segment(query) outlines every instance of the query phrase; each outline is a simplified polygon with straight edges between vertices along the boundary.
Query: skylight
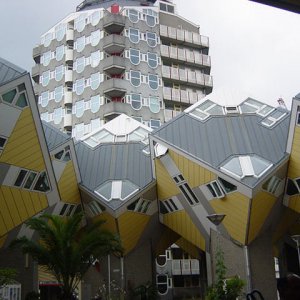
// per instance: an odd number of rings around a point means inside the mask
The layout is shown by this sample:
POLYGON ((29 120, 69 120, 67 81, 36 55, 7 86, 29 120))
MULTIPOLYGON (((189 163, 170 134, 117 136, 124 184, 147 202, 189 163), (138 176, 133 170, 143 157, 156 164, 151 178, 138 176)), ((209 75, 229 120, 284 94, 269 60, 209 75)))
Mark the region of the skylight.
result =
POLYGON ((277 122, 283 118, 286 114, 287 113, 282 111, 275 109, 277 110, 275 110, 265 118, 261 121, 261 124, 266 125, 264 126, 270 127, 272 126, 277 122))
POLYGON ((252 176, 256 178, 258 178, 262 176, 266 171, 272 167, 272 163, 271 163, 260 157, 256 155, 253 155, 249 156, 236 156, 232 158, 228 161, 222 166, 219 168, 222 170, 240 179, 241 179, 248 176, 252 176))
POLYGON ((103 198, 108 202, 114 199, 123 201, 127 199, 132 195, 139 190, 138 186, 137 186, 128 180, 115 180, 113 181, 108 181, 95 190, 95 193, 102 197, 103 198))
POLYGON ((205 101, 194 109, 194 110, 190 112, 190 116, 191 115, 201 120, 202 121, 206 120, 210 115, 224 115, 223 110, 221 106, 209 100, 207 100, 205 101))
POLYGON ((262 103, 256 100, 252 99, 248 99, 241 105, 240 106, 242 112, 245 113, 255 113, 259 115, 264 117, 274 110, 274 108, 268 105, 262 103))

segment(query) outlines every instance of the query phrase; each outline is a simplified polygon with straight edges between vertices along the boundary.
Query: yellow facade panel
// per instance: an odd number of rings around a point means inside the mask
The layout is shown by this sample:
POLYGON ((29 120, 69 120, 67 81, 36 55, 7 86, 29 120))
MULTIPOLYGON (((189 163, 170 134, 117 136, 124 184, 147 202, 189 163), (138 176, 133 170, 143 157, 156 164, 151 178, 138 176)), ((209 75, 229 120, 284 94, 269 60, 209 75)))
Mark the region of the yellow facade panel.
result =
POLYGON ((232 238, 245 245, 247 234, 248 212, 249 209, 250 199, 244 195, 238 192, 228 194, 225 198, 211 200, 210 203, 216 213, 222 214, 226 215, 222 223, 225 227, 232 238))
POLYGON ((41 171, 45 169, 45 165, 36 129, 32 114, 29 107, 23 110, 10 137, 0 158, 0 162, 3 162, 14 165, 19 167, 37 171, 41 171))
POLYGON ((288 177, 293 178, 293 179, 296 178, 300 177, 300 128, 299 126, 295 126, 293 142, 292 147, 289 164, 288 173, 288 177))
POLYGON ((30 216, 29 215, 24 204, 23 196, 21 190, 16 188, 10 188, 10 190, 13 196, 13 198, 15 202, 16 206, 18 210, 18 212, 22 222, 26 221, 30 216))
POLYGON ((300 195, 294 195, 289 197, 289 208, 290 208, 299 213, 300 213, 300 195))
POLYGON ((1 208, 0 213, 2 217, 3 222, 5 225, 5 229, 4 227, 0 228, 0 232, 3 234, 12 229, 13 227, 14 229, 14 223, 12 217, 11 217, 9 209, 6 203, 6 200, 2 190, 2 187, 0 187, 0 206, 1 208))
POLYGON ((197 247, 205 251, 205 240, 195 225, 194 225, 189 216, 184 210, 180 210, 182 211, 178 211, 171 213, 163 215, 163 224, 164 224, 171 229, 177 233, 185 239, 197 247))
POLYGON ((58 187, 62 200, 68 203, 72 203, 76 204, 80 203, 80 192, 79 192, 77 180, 75 170, 72 161, 68 161, 70 162, 67 162, 66 166, 58 183, 58 187))
POLYGON ((22 195, 23 201, 29 216, 31 216, 35 215, 36 212, 30 196, 30 192, 28 191, 22 191, 22 195))
POLYGON ((183 238, 180 238, 180 239, 176 241, 176 245, 177 245, 183 250, 187 253, 191 255, 192 258, 196 258, 199 259, 200 257, 199 248, 198 248, 183 238))
POLYGON ((46 209, 48 207, 48 203, 47 196, 45 194, 39 193, 38 193, 40 204, 42 208, 42 209, 46 209))
POLYGON ((106 212, 104 212, 99 215, 93 218, 93 221, 104 220, 105 222, 102 227, 103 228, 110 231, 114 233, 117 233, 116 219, 108 213, 106 212))
POLYGON ((249 243, 255 239, 259 233, 260 230, 266 220, 274 205, 276 201, 276 197, 273 195, 264 191, 261 191, 252 199, 250 215, 249 231, 248 236, 248 240, 247 242, 249 243))
POLYGON ((131 251, 136 245, 140 238, 143 233, 143 232, 151 217, 147 215, 134 212, 130 212, 128 211, 124 213, 117 219, 118 224, 120 237, 121 237, 122 245, 124 249, 125 255, 131 251))
POLYGON ((166 199, 174 195, 176 195, 180 193, 180 191, 174 182, 161 162, 157 159, 155 161, 155 165, 157 181, 157 188, 158 198, 161 199, 166 199))
POLYGON ((173 151, 169 151, 168 153, 175 163, 185 179, 192 188, 196 187, 203 184, 207 183, 215 179, 216 175, 213 173, 181 155, 180 155, 173 151))
POLYGON ((40 212, 43 208, 40 201, 39 196, 39 194, 37 193, 30 193, 31 200, 36 213, 40 212))

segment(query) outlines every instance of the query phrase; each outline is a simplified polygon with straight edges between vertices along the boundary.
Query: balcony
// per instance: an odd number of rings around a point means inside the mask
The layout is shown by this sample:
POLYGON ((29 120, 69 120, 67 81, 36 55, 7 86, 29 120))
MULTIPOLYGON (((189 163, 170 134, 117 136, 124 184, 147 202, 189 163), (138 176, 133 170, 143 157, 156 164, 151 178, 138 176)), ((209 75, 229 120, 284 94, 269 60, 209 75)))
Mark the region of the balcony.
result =
POLYGON ((119 56, 112 56, 105 58, 102 62, 103 70, 110 75, 121 74, 124 72, 126 63, 124 58, 119 56))
POLYGON ((197 33, 168 26, 164 25, 160 25, 160 35, 162 39, 164 38, 172 41, 176 41, 176 43, 181 44, 187 44, 185 45, 196 47, 201 49, 210 47, 209 46, 209 38, 205 36, 203 36, 197 33))
POLYGON ((162 68, 162 76, 164 79, 168 79, 173 80, 179 83, 182 82, 187 83, 196 87, 199 86, 208 88, 207 93, 212 91, 213 81, 211 76, 209 75, 204 74, 199 71, 192 71, 185 69, 181 69, 173 67, 171 67, 163 65, 162 68))
POLYGON ((37 64, 35 65, 34 65, 31 72, 32 74, 32 78, 39 77, 40 70, 40 66, 41 65, 37 64))
POLYGON ((182 112, 180 111, 171 110, 169 109, 165 109, 164 115, 165 119, 165 122, 167 122, 173 118, 177 116, 182 112))
POLYGON ((72 114, 65 114, 64 119, 64 127, 65 129, 71 127, 72 127, 72 114))
POLYGON ((103 27, 105 30, 107 32, 111 34, 116 33, 116 34, 120 34, 123 30, 125 26, 125 23, 126 17, 119 14, 114 14, 108 13, 103 19, 103 27))
POLYGON ((183 90, 173 88, 165 87, 163 89, 163 96, 164 100, 178 102, 186 104, 194 104, 205 96, 203 93, 199 92, 194 92, 183 90))
POLYGON ((64 103, 65 105, 72 104, 72 92, 70 91, 66 91, 64 95, 64 103))
POLYGON ((66 39, 67 43, 69 41, 74 41, 74 30, 72 29, 67 29, 66 34, 66 39))
POLYGON ((195 51, 188 49, 182 49, 177 47, 164 45, 161 45, 161 56, 170 60, 178 60, 188 65, 194 66, 196 65, 203 68, 209 68, 211 67, 211 63, 210 56, 206 55, 203 54, 196 50, 195 51))
POLYGON ((102 83, 103 93, 104 91, 105 96, 112 98, 113 97, 123 97, 125 94, 127 90, 128 86, 128 82, 122 79, 118 78, 110 78, 102 83))
POLYGON ((73 82, 73 71, 71 70, 66 70, 65 73, 65 83, 68 83, 73 82))
POLYGON ((65 55, 65 60, 66 62, 70 62, 73 61, 74 56, 73 54, 73 50, 71 49, 67 49, 65 55))
POLYGON ((125 37, 121 35, 115 34, 112 34, 105 36, 102 41, 103 45, 103 50, 110 54, 114 53, 118 53, 123 52, 123 51, 125 47, 125 37))
POLYGON ((40 64, 41 50, 41 46, 39 45, 33 48, 32 56, 36 64, 40 64))
POLYGON ((199 261, 196 259, 174 259, 176 260, 172 260, 172 275, 196 275, 200 274, 200 272, 199 261))

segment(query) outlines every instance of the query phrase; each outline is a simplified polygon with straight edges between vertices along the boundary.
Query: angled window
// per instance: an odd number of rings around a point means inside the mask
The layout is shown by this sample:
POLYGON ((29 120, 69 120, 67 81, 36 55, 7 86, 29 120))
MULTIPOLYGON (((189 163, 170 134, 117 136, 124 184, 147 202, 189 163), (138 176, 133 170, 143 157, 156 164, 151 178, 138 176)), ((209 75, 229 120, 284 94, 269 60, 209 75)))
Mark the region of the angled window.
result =
POLYGON ((48 180, 46 172, 41 172, 35 184, 34 189, 35 190, 39 191, 46 192, 50 190, 50 186, 48 180))
POLYGON ((140 63, 140 51, 135 49, 130 48, 132 49, 129 50, 130 56, 130 60, 132 64, 137 65, 140 63))
POLYGON ((58 81, 62 80, 62 79, 64 75, 64 65, 59 65, 61 66, 57 66, 55 69, 55 80, 58 81))
POLYGON ((134 23, 137 23, 139 20, 139 13, 138 11, 133 9, 129 9, 128 12, 128 16, 130 21, 134 23))
POLYGON ((15 105, 21 108, 26 107, 28 104, 25 93, 20 93, 15 105))
POLYGON ((99 215, 103 210, 104 212, 104 208, 102 208, 100 204, 95 200, 94 200, 90 202, 89 201, 88 206, 93 215, 94 216, 99 215))
POLYGON ((210 182, 210 183, 206 185, 208 189, 214 198, 222 198, 226 195, 225 194, 221 186, 218 181, 214 181, 210 182))
POLYGON ((149 207, 151 203, 151 201, 141 198, 128 205, 127 208, 128 210, 141 213, 147 213, 149 207))
POLYGON ((221 185, 223 192, 224 190, 226 194, 227 194, 231 192, 233 192, 237 190, 237 187, 233 184, 227 181, 222 178, 218 177, 218 181, 221 185))
POLYGON ((7 140, 7 138, 3 136, 0 136, 0 150, 3 150, 6 144, 7 140))
POLYGON ((179 175, 173 177, 173 179, 177 185, 183 195, 190 205, 195 205, 195 204, 199 203, 199 201, 198 199, 182 175, 183 174, 179 174, 179 175))
POLYGON ((59 25, 55 27, 55 36, 57 41, 62 41, 64 37, 66 30, 66 24, 59 24, 59 25))
POLYGON ((279 178, 275 176, 273 176, 267 180, 263 185, 262 188, 268 192, 274 194, 277 192, 281 184, 282 180, 279 178))
POLYGON ((298 194, 299 194, 299 190, 296 183, 292 179, 288 178, 287 184, 286 193, 288 196, 292 196, 298 194))
POLYGON ((149 74, 148 77, 148 83, 150 88, 154 90, 157 90, 159 85, 158 75, 149 74))
POLYGON ((191 115, 201 120, 202 121, 206 120, 211 114, 216 115, 223 115, 223 110, 221 106, 209 100, 207 100, 205 101, 194 109, 194 110, 190 112, 190 116, 191 115))
POLYGON ((85 47, 85 36, 83 36, 79 38, 76 40, 76 48, 77 52, 81 52, 85 47))
POLYGON ((29 172, 29 175, 28 175, 24 185, 25 190, 26 189, 31 189, 35 180, 37 176, 37 173, 35 172, 29 172))
POLYGON ((160 105, 159 98, 157 97, 149 97, 149 107, 151 112, 154 113, 158 113, 160 110, 160 105))
POLYGON ((140 34, 138 29, 130 28, 129 29, 129 38, 132 43, 138 43, 140 39, 140 34))
POLYGON ((65 161, 66 162, 71 160, 70 148, 71 147, 67 146, 66 147, 58 152, 54 155, 55 159, 62 161, 65 161))
POLYGON ((150 47, 155 47, 157 44, 157 37, 156 33, 148 32, 147 31, 146 36, 147 42, 150 47))
POLYGON ((122 200, 122 201, 127 199, 139 190, 139 189, 136 185, 131 182, 127 180, 116 180, 112 181, 109 181, 100 186, 95 192, 96 193, 107 201, 110 201, 114 199, 122 200))
POLYGON ((264 174, 265 172, 271 168, 273 164, 260 157, 256 155, 253 155, 249 156, 236 156, 232 158, 222 166, 221 165, 221 170, 225 171, 230 174, 241 179, 245 177, 246 176, 253 176, 257 178, 258 178, 264 174))
POLYGON ((158 119, 150 119, 150 126, 152 129, 156 129, 156 128, 160 127, 161 123, 162 122, 158 119))
POLYGON ((48 105, 49 101, 49 91, 44 91, 46 92, 42 92, 40 96, 40 103, 42 107, 46 107, 48 105))
POLYGON ((243 113, 257 113, 258 115, 265 116, 269 114, 270 112, 274 110, 274 108, 268 105, 266 105, 256 100, 252 99, 247 99, 240 107, 243 113))
POLYGON ((27 176, 28 172, 29 171, 21 169, 14 184, 14 186, 20 187, 22 186, 26 176, 27 176))
POLYGON ((141 75, 140 71, 132 71, 131 69, 130 74, 130 81, 132 85, 136 87, 140 86, 141 82, 141 75))
POLYGON ((57 46, 55 53, 56 60, 59 61, 63 59, 65 47, 66 46, 62 45, 58 47, 57 46))
POLYGON ((56 103, 57 101, 57 103, 61 101, 63 97, 64 93, 64 86, 63 85, 56 87, 54 90, 54 97, 56 103))
POLYGON ((51 43, 53 37, 53 33, 51 32, 47 33, 43 38, 43 42, 42 42, 45 47, 48 47, 51 43))
POLYGON ((154 16, 146 15, 146 22, 148 26, 153 27, 156 25, 156 20, 154 16))
POLYGON ((261 124, 266 125, 264 126, 270 127, 272 126, 284 117, 287 114, 284 112, 276 109, 271 113, 266 117, 266 118, 261 121, 261 124))
POLYGON ((11 104, 12 103, 14 99, 17 94, 17 90, 15 89, 12 90, 3 94, 2 95, 2 99, 3 101, 11 104))
POLYGON ((83 56, 78 58, 77 58, 75 62, 76 68, 76 72, 78 73, 82 73, 84 71, 85 65, 85 57, 83 56))
POLYGON ((158 57, 156 53, 154 53, 148 52, 147 55, 147 59, 148 65, 152 68, 156 68, 158 65, 158 57))
POLYGON ((128 141, 141 141, 145 140, 148 136, 149 132, 145 129, 140 127, 138 128, 129 134, 128 135, 128 141))

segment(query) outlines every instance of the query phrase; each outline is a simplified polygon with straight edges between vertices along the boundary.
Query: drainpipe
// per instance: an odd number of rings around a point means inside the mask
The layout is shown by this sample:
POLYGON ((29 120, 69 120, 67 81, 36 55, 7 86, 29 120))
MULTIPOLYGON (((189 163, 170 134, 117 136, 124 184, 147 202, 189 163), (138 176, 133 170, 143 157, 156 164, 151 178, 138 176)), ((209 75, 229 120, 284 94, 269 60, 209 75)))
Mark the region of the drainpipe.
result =
POLYGON ((121 287, 123 291, 124 289, 124 257, 122 257, 124 256, 120 257, 120 261, 121 273, 121 287))
POLYGON ((251 275, 250 265, 249 252, 248 246, 244 246, 245 262, 246 269, 247 283, 247 291, 249 294, 252 290, 252 286, 251 275))
POLYGON ((111 270, 110 261, 110 256, 109 254, 107 258, 108 260, 107 259, 108 265, 108 294, 110 300, 111 290, 111 272, 110 268, 111 270))

